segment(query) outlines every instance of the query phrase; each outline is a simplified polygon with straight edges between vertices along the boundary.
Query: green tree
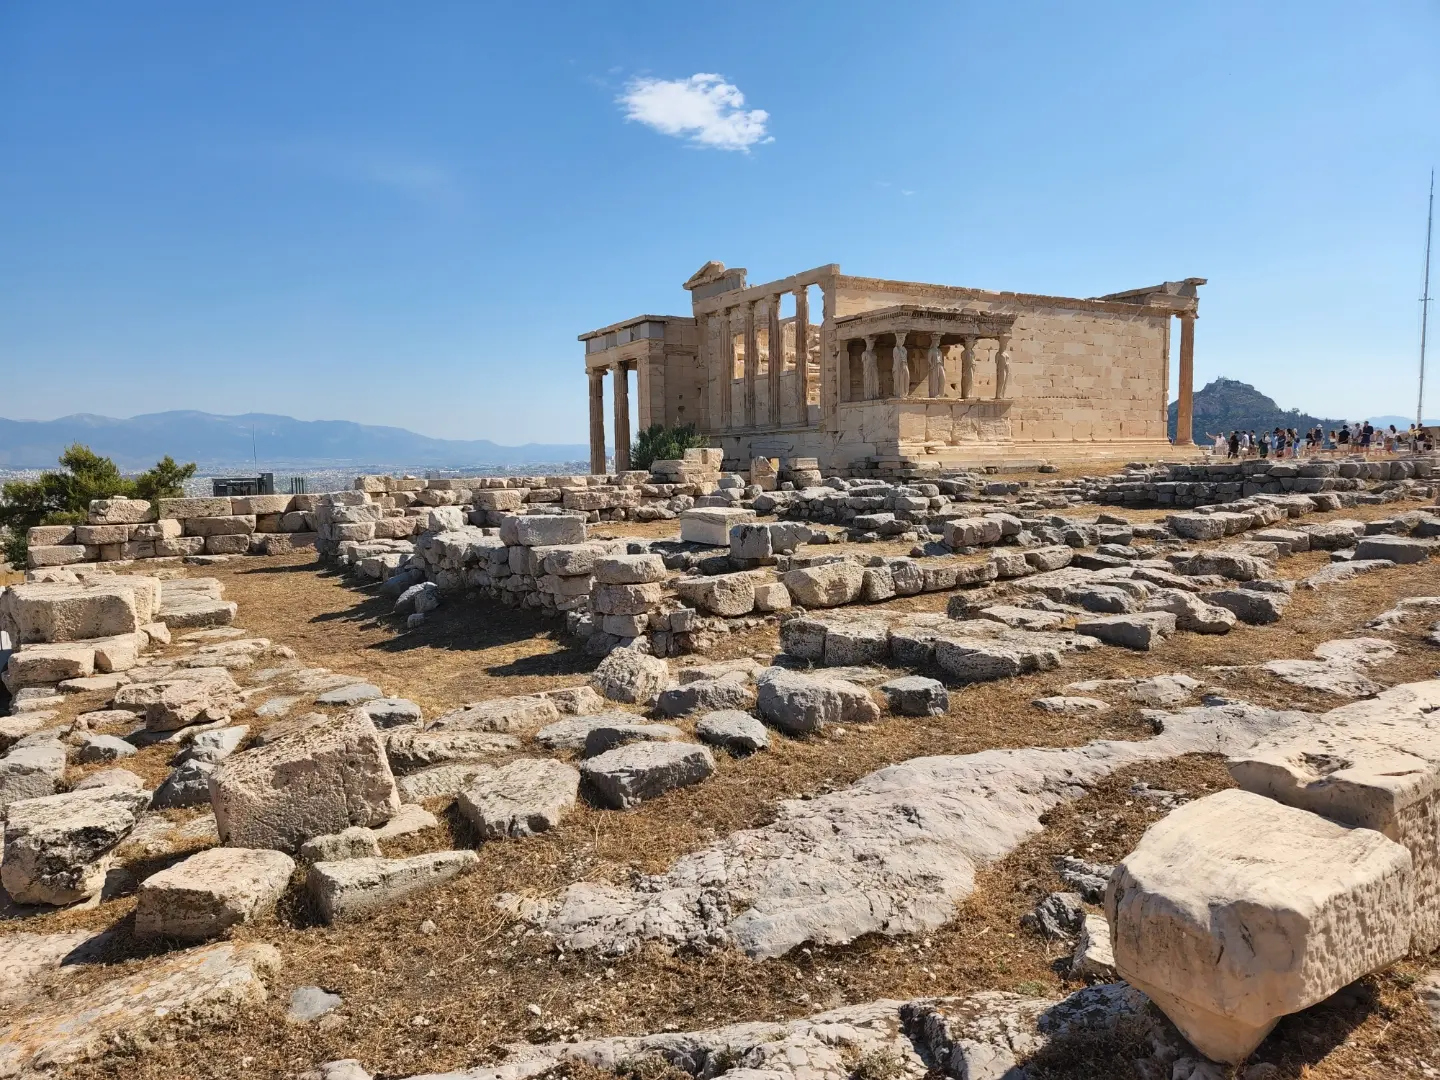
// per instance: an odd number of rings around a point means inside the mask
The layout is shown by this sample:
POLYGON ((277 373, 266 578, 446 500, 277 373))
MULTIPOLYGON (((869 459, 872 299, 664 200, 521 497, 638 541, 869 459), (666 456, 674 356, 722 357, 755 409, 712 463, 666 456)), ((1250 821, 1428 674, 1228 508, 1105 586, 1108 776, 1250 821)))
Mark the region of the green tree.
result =
POLYGON ((183 482, 193 476, 197 468, 195 462, 180 466, 168 455, 153 468, 133 479, 124 477, 111 459, 96 454, 86 446, 77 443, 68 447, 59 459, 61 470, 44 472, 38 479, 7 481, 0 490, 0 528, 5 528, 4 559, 18 568, 26 564, 26 534, 31 527, 44 524, 84 524, 91 500, 122 496, 155 499, 183 495, 183 482))
POLYGON ((182 497, 184 492, 184 481, 191 479, 198 468, 194 462, 181 466, 176 463, 171 456, 166 455, 152 469, 140 474, 134 481, 134 496, 152 500, 182 497))
POLYGON ((687 449, 705 447, 707 440, 697 430, 694 424, 668 428, 658 423, 640 432, 631 449, 630 460, 632 469, 649 469, 654 461, 681 459, 687 449))

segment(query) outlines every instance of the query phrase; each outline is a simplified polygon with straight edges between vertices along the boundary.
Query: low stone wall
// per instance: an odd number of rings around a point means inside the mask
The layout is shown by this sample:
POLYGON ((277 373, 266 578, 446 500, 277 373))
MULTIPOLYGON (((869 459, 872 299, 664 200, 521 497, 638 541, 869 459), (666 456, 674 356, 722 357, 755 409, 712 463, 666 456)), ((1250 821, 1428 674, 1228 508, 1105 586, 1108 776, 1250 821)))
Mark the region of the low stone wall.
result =
POLYGON ((88 562, 109 562, 282 551, 314 544, 315 535, 314 505, 319 496, 268 495, 241 497, 213 497, 148 500, 118 498, 91 501, 86 524, 74 526, 38 526, 28 531, 29 565, 33 568, 71 565, 88 562))
POLYGON ((1207 464, 1173 463, 1130 467, 1120 474, 1045 485, 1046 489, 1098 503, 1115 505, 1191 507, 1229 502, 1259 494, 1359 492, 1382 496, 1395 491, 1393 498, 1432 496, 1429 481, 1440 474, 1435 456, 1374 461, 1366 460, 1261 460, 1223 461, 1207 464))
POLYGON ((700 499, 714 497, 720 476, 709 464, 689 460, 657 463, 656 477, 645 471, 600 475, 420 479, 372 475, 357 478, 352 491, 314 494, 162 499, 154 502, 119 498, 93 501, 84 526, 35 526, 27 535, 30 568, 208 555, 275 554, 315 545, 332 555, 344 541, 404 540, 434 527, 497 526, 506 515, 544 508, 581 515, 588 521, 673 519, 700 499))

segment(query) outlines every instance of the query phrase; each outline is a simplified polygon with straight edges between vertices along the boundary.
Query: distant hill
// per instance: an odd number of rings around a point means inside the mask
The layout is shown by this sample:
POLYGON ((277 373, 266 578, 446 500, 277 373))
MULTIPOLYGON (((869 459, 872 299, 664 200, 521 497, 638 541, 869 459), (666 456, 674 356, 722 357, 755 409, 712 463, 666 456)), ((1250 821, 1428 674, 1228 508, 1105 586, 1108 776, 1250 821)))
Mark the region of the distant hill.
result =
POLYGON ((98 453, 110 457, 123 469, 146 469, 167 453, 180 462, 195 461, 203 467, 256 461, 265 466, 400 466, 443 469, 588 461, 589 449, 586 444, 530 444, 506 447, 487 440, 450 440, 430 438, 401 428, 363 425, 346 421, 303 421, 285 416, 262 414, 224 416, 195 411, 172 411, 120 419, 80 413, 50 421, 19 421, 0 418, 0 468, 53 467, 64 447, 79 441, 98 453))
MULTIPOLYGON (((1282 410, 1273 399, 1261 393, 1251 385, 1227 378, 1217 378, 1193 395, 1193 437, 1198 442, 1204 442, 1206 433, 1229 433, 1232 429, 1266 431, 1279 427, 1305 430, 1318 424, 1328 430, 1339 427, 1345 420, 1317 417, 1294 410, 1282 410)), ((1168 414, 1168 434, 1173 441, 1177 423, 1178 402, 1171 402, 1168 414)))

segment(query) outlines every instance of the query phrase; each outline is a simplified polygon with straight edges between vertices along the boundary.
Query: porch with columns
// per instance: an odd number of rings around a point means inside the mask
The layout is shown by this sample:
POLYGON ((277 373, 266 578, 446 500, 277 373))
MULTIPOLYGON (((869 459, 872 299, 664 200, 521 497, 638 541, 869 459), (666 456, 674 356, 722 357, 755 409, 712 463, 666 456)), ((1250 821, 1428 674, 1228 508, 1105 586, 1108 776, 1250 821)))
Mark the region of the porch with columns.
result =
POLYGON ((636 361, 623 360, 601 367, 592 367, 587 370, 589 389, 589 417, 590 473, 603 475, 607 470, 604 394, 604 378, 607 373, 613 375, 612 402, 616 473, 628 471, 630 467, 631 428, 630 415, 629 373, 637 369, 636 361))
POLYGON ((706 429, 711 434, 744 431, 806 428, 815 427, 818 419, 810 417, 812 376, 808 366, 812 337, 820 328, 810 324, 809 282, 793 288, 764 293, 698 312, 700 352, 699 365, 718 395, 718 410, 712 411, 706 429), (781 313, 785 296, 793 296, 795 315, 785 319, 781 313), (738 337, 743 351, 742 369, 737 377, 735 368, 741 357, 735 346, 738 337), (765 363, 762 382, 760 340, 764 331, 765 363), (786 328, 793 328, 793 346, 785 347, 786 328))

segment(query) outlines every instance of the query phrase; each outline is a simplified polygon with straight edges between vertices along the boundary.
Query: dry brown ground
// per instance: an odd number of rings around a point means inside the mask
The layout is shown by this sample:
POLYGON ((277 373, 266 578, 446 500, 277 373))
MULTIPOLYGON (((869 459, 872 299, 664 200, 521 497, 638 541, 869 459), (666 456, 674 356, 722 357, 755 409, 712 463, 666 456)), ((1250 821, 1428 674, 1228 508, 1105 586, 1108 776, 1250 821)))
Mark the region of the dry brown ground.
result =
MULTIPOLYGON (((1440 594, 1440 564, 1370 575, 1320 592, 1300 591, 1280 624, 1211 637, 1181 634, 1152 655, 1104 649, 1069 659, 1062 670, 955 691, 946 717, 899 720, 806 740, 777 739, 771 750, 742 761, 723 758, 713 779, 622 813, 579 808, 558 830, 531 841, 482 845, 478 872, 353 925, 314 926, 296 892, 276 921, 245 928, 239 937, 275 943, 285 959, 269 1002, 218 1028, 180 1029, 140 1052, 77 1069, 75 1075, 136 1078, 286 1076, 327 1058, 357 1056, 372 1070, 395 1076, 474 1064, 504 1042, 698 1028, 742 1020, 788 1018, 849 1002, 993 988, 1057 995, 1075 987, 1055 969, 1063 950, 1020 929, 1017 918, 1044 892, 1058 887, 1049 859, 1061 851, 1109 862, 1128 852, 1153 814, 1129 792, 1132 781, 1200 794, 1229 784, 1221 762, 1204 755, 1130 769, 1049 816, 1046 831, 983 873, 952 923, 924 939, 868 937, 844 947, 804 950, 779 960, 755 962, 731 952, 668 956, 653 948, 615 961, 558 952, 551 940, 495 910, 499 892, 552 895, 574 880, 626 880, 636 872, 655 872, 720 835, 771 821, 778 800, 832 791, 883 765, 920 755, 1033 745, 1072 745, 1098 736, 1139 738, 1145 733, 1137 707, 1122 705, 1103 717, 1048 717, 1028 703, 1079 679, 1187 671, 1256 703, 1322 709, 1340 703, 1250 671, 1204 671, 1274 657, 1306 657, 1317 643, 1353 631, 1402 596, 1440 594), (291 989, 312 984, 343 993, 347 1004, 324 1026, 291 1027, 283 1018, 291 989), (418 930, 427 918, 437 925, 433 936, 418 930)), ((295 648, 304 662, 362 676, 424 705, 428 716, 466 701, 578 683, 593 666, 548 620, 458 596, 408 634, 388 613, 389 602, 351 587, 304 556, 238 560, 206 570, 223 580, 247 630, 295 648)), ((1440 1062, 1440 1050, 1410 987, 1420 968, 1404 964, 1284 1023, 1257 1056, 1281 1066, 1281 1077, 1420 1076, 1416 1056, 1440 1062)), ((129 934, 131 899, 123 895, 89 912, 70 911, 0 923, 0 932, 114 927, 110 958, 119 963, 145 954, 129 934)), ((1133 1051, 1123 1039, 1051 1052, 1054 1077, 1129 1077, 1133 1051)), ((1390 683, 1431 677, 1440 658, 1417 621, 1395 636, 1405 650, 1375 672, 1390 683)), ((449 818, 442 827, 391 848, 391 855, 473 843, 461 825, 449 818)), ((715 656, 774 655, 777 632, 770 627, 724 639, 715 656)), ((163 776, 169 751, 151 747, 125 763, 153 782, 163 776)), ((1328 561, 1319 552, 1282 561, 1281 573, 1297 578, 1328 561)), ((891 602, 888 609, 944 609, 944 594, 891 602)), ((137 880, 169 860, 132 860, 126 867, 137 880)), ((96 971, 65 980, 70 995, 109 972, 96 971)), ((67 713, 100 704, 92 696, 67 703, 67 713)), ((1358 518, 1394 513, 1391 507, 1359 508, 1358 518)))

